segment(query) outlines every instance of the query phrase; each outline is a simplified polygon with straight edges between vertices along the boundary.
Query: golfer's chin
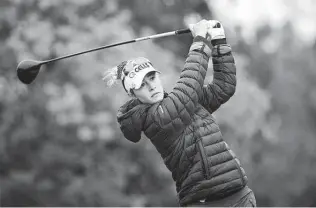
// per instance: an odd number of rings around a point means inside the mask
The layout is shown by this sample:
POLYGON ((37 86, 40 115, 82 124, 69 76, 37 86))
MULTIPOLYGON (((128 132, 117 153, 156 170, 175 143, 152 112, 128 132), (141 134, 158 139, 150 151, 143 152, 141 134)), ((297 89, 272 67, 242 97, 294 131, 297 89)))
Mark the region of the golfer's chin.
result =
POLYGON ((155 95, 151 97, 151 102, 152 104, 158 102, 162 100, 164 95, 162 95, 164 94, 160 92, 155 95))

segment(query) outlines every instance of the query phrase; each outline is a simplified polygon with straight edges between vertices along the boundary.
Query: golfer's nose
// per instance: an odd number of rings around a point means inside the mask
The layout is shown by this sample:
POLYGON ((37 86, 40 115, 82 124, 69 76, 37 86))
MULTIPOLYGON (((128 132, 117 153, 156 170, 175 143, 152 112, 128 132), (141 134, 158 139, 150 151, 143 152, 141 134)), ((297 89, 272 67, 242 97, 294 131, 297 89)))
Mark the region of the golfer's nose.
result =
POLYGON ((152 82, 148 82, 148 86, 150 91, 154 90, 155 88, 154 83, 152 82))

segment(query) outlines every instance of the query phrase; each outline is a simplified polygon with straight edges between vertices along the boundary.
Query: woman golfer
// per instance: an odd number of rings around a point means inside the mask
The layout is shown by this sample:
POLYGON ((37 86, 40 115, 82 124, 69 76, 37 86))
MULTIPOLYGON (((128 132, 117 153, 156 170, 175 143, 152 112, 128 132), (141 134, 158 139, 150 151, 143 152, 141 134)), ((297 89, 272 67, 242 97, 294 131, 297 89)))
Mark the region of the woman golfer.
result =
POLYGON ((142 131, 147 136, 160 154, 167 168, 171 171, 176 187, 180 206, 241 206, 256 207, 255 197, 251 189, 247 186, 248 179, 236 156, 224 140, 219 127, 212 115, 218 108, 232 97, 235 91, 236 83, 236 69, 230 46, 227 44, 223 27, 215 28, 213 27, 220 22, 213 20, 209 21, 203 20, 189 27, 194 38, 179 79, 170 94, 165 93, 159 77, 160 72, 156 70, 147 58, 138 58, 121 63, 120 65, 109 71, 112 84, 114 80, 121 80, 125 90, 132 98, 118 110, 117 120, 126 139, 136 143, 140 140, 142 131), (210 57, 212 57, 214 73, 213 82, 204 86, 204 82, 210 57))

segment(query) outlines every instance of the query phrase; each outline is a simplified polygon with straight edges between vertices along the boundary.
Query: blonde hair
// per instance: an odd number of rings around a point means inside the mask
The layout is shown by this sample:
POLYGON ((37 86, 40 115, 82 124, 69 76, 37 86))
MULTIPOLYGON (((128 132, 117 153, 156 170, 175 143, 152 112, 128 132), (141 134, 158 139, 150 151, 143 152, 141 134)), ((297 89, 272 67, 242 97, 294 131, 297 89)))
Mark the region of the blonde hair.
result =
POLYGON ((102 80, 105 81, 108 87, 112 87, 114 85, 118 83, 118 80, 122 80, 122 82, 125 76, 124 71, 127 61, 123 61, 122 63, 117 66, 116 66, 112 68, 108 69, 104 72, 102 80))

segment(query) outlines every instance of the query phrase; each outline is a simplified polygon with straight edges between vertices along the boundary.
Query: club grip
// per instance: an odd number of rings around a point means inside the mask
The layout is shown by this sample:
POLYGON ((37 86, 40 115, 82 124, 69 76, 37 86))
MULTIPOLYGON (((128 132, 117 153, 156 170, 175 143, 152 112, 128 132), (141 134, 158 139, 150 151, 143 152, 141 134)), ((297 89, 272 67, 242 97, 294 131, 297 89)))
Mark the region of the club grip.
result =
POLYGON ((188 33, 192 32, 189 30, 191 29, 179 29, 181 30, 177 30, 175 31, 176 35, 188 33))
MULTIPOLYGON (((181 34, 190 33, 191 32, 190 29, 179 29, 181 30, 176 30, 175 33, 177 35, 181 34)), ((218 23, 213 27, 216 28, 221 28, 221 24, 219 23, 218 23)))

